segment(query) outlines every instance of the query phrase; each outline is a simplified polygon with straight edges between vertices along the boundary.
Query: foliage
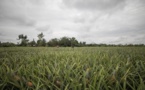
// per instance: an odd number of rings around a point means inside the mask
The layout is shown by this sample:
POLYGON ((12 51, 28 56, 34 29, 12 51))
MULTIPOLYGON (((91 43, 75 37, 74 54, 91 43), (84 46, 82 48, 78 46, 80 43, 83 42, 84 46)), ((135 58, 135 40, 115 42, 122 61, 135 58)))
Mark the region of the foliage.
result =
POLYGON ((39 33, 41 34, 38 34, 37 46, 46 46, 46 40, 42 37, 44 37, 43 33, 39 33))
POLYGON ((75 37, 72 37, 71 39, 70 37, 71 47, 73 47, 78 45, 78 42, 75 37))
POLYGON ((34 39, 32 39, 34 40, 30 42, 29 45, 32 46, 36 46, 36 43, 34 39))
POLYGON ((13 43, 7 42, 1 43, 0 41, 0 47, 12 47, 17 46, 13 43))
POLYGON ((82 46, 87 46, 86 43, 87 42, 80 42, 79 44, 80 48, 82 46))
POLYGON ((42 40, 44 36, 42 32, 39 34, 37 35, 39 36, 37 36, 39 40, 42 40))
POLYGON ((41 46, 46 47, 44 46, 57 47, 55 46, 60 47, 58 46, 65 47, 141 47, 145 46, 144 44, 124 44, 126 45, 118 44, 109 44, 99 43, 101 44, 92 43, 86 44, 86 42, 84 41, 82 42, 81 40, 80 42, 74 37, 66 37, 66 36, 59 38, 53 38, 48 41, 45 40, 44 35, 41 31, 41 33, 37 35, 38 39, 36 43, 34 39, 32 40, 34 41, 30 41, 27 39, 27 35, 23 35, 23 34, 18 35, 18 40, 22 40, 21 41, 20 45, 19 42, 17 45, 13 43, 8 42, 4 43, 6 42, 2 43, 0 41, 0 47, 4 47, 19 46, 38 46, 38 47, 40 46, 43 47, 41 46))
POLYGON ((59 39, 55 38, 50 40, 49 39, 48 46, 58 46, 59 44, 59 39))
POLYGON ((29 40, 27 39, 27 35, 23 36, 25 35, 22 34, 18 36, 18 39, 21 40, 20 46, 27 46, 29 40))
POLYGON ((70 47, 78 46, 78 42, 75 38, 75 37, 70 38, 68 37, 63 37, 59 39, 56 38, 52 39, 48 42, 48 46, 58 46, 69 47, 72 46, 70 47))
POLYGON ((3 90, 59 90, 145 90, 145 47, 88 47, 77 47, 73 49, 71 48, 67 48, 59 47, 61 48, 49 47, 36 47, 38 48, 32 47, 13 47, 9 48, 0 48, 0 89, 3 90))

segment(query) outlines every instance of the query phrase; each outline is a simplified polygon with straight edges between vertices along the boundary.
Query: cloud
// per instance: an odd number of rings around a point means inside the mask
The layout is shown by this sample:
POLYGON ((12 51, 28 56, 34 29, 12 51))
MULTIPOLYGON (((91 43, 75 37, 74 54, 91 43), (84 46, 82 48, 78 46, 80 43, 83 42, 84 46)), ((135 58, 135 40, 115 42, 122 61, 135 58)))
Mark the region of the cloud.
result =
POLYGON ((86 21, 85 18, 75 18, 74 21, 76 23, 84 23, 86 21))
POLYGON ((35 29, 38 31, 44 32, 50 30, 50 25, 45 25, 47 26, 42 26, 35 29))
POLYGON ((15 25, 30 26, 34 26, 36 23, 36 21, 27 16, 26 13, 25 9, 21 6, 16 3, 16 0, 12 0, 10 3, 8 0, 1 0, 0 7, 0 24, 15 25))
POLYGON ((105 10, 117 8, 121 8, 124 7, 125 3, 125 0, 63 0, 64 4, 69 7, 72 8, 76 8, 82 10, 105 10))
POLYGON ((16 39, 18 39, 18 35, 22 34, 27 35, 27 36, 29 40, 29 41, 33 40, 33 37, 36 41, 38 39, 37 35, 40 33, 36 32, 36 30, 31 27, 24 28, 20 27, 16 27, 10 26, 12 27, 8 26, 10 27, 0 27, 0 33, 4 34, 3 35, 2 37, 0 34, 0 41, 5 42, 10 42, 8 41, 16 43, 20 41, 16 39))
POLYGON ((80 41, 85 41, 88 43, 93 43, 91 42, 100 43, 116 43, 114 44, 121 43, 145 43, 145 41, 141 38, 144 38, 145 34, 145 23, 144 25, 145 17, 145 1, 143 0, 0 0, 0 39, 4 41, 11 40, 13 37, 13 41, 16 40, 16 39, 19 34, 23 34, 27 35, 30 40, 34 39, 37 40, 37 35, 42 32, 45 36, 46 40, 48 40, 52 38, 59 38, 63 36, 75 37, 80 41), (1 36, 4 35, 6 36, 1 36))
POLYGON ((6 35, 2 30, 0 33, 0 36, 5 36, 6 35))
POLYGON ((145 37, 145 35, 136 36, 132 35, 134 36, 131 35, 129 36, 121 36, 117 38, 116 39, 116 40, 109 41, 110 44, 113 44, 111 43, 116 44, 140 44, 145 43, 144 39, 145 37))
POLYGON ((35 5, 44 5, 45 3, 45 1, 43 0, 30 0, 31 3, 35 5))
POLYGON ((6 23, 7 25, 11 25, 11 24, 15 25, 28 26, 35 26, 36 22, 36 21, 29 19, 25 17, 19 16, 8 16, 10 15, 6 16, 8 15, 2 16, 1 14, 0 19, 0 23, 6 23))

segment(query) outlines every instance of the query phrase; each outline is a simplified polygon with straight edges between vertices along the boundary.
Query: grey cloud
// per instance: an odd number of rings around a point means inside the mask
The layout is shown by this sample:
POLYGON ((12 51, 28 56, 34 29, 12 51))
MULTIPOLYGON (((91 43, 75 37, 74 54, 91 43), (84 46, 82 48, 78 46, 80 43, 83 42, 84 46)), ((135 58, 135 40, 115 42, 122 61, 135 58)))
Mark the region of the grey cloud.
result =
POLYGON ((38 40, 37 36, 40 32, 44 32, 45 37, 49 37, 47 38, 54 37, 60 37, 65 35, 70 36, 74 36, 80 41, 85 41, 88 43, 94 42, 97 43, 117 43, 115 44, 122 43, 145 43, 144 39, 145 37, 145 23, 144 25, 145 17, 145 0, 59 0, 6 0, 0 0, 0 39, 7 40, 12 38, 16 40, 17 36, 22 33, 28 35, 30 39, 37 38, 38 40), (60 9, 59 4, 61 4, 61 8, 60 9), (19 26, 24 26, 22 27, 19 26), (6 35, 4 36, 1 35, 6 35))
POLYGON ((99 32, 103 34, 103 36, 106 35, 107 36, 111 36, 109 37, 114 36, 128 36, 128 35, 132 36, 141 35, 145 33, 145 31, 143 30, 141 30, 137 29, 139 30, 133 29, 118 29, 120 30, 111 31, 99 32))
POLYGON ((144 36, 140 35, 142 36, 133 36, 135 37, 129 36, 122 36, 117 38, 119 39, 112 41, 108 42, 110 43, 121 44, 131 44, 129 43, 136 44, 144 44, 145 42, 144 37, 145 39, 145 34, 144 36))
POLYGON ((6 36, 1 32, 0 32, 0 36, 6 36))
POLYGON ((141 28, 143 28, 144 27, 139 28, 138 26, 138 29, 133 28, 129 27, 122 27, 124 28, 120 28, 116 30, 106 31, 108 30, 104 31, 99 30, 95 31, 92 31, 90 27, 90 29, 86 31, 87 30, 83 30, 79 31, 83 33, 80 34, 79 32, 79 38, 81 38, 88 41, 88 39, 90 39, 89 42, 92 41, 94 41, 98 43, 102 42, 107 43, 116 44, 123 43, 121 44, 131 43, 135 43, 133 44, 138 43, 145 43, 145 30, 141 28))
POLYGON ((51 30, 47 31, 47 34, 51 35, 53 32, 54 31, 51 30))
POLYGON ((44 26, 42 26, 35 29, 38 31, 43 31, 41 32, 45 31, 43 32, 50 30, 50 26, 48 25, 44 26))
POLYGON ((74 22, 77 23, 83 23, 87 20, 84 18, 74 18, 74 22))
POLYGON ((85 26, 78 29, 81 30, 81 31, 79 31, 80 34, 82 31, 84 32, 88 33, 91 32, 91 28, 93 28, 89 25, 85 26))
POLYGON ((112 41, 110 39, 109 43, 113 43, 118 44, 119 43, 126 44, 133 43, 131 44, 141 43, 145 43, 145 39, 144 41, 145 35, 145 30, 139 29, 141 28, 136 29, 130 28, 124 29, 126 28, 123 29, 122 27, 122 30, 120 29, 113 31, 108 31, 104 32, 102 36, 101 35, 101 37, 105 36, 103 37, 112 37, 112 39, 114 38, 118 38, 116 40, 112 40, 112 41))
POLYGON ((0 3, 1 1, 0 6, 0 23, 2 23, 6 25, 12 24, 13 26, 13 24, 17 25, 28 26, 34 26, 36 23, 37 22, 33 20, 26 16, 25 12, 24 11, 21 7, 19 7, 15 1, 16 0, 13 0, 10 2, 6 0, 1 0, 0 3))
POLYGON ((10 24, 8 23, 15 24, 25 26, 35 26, 36 22, 36 21, 30 19, 24 16, 14 15, 10 15, 4 14, 6 15, 0 15, 0 22, 3 23, 10 24))
POLYGON ((37 5, 43 5, 44 4, 44 0, 30 0, 31 3, 37 5))
POLYGON ((109 41, 110 44, 113 44, 111 43, 115 44, 114 43, 117 44, 125 42, 128 43, 125 41, 129 38, 127 37, 122 36, 120 37, 116 40, 112 41, 109 41))
POLYGON ((35 29, 40 32, 45 32, 48 36, 52 36, 53 32, 52 27, 51 29, 50 25, 45 25, 47 26, 42 26, 35 29))
POLYGON ((136 43, 145 43, 145 35, 142 35, 135 38, 136 43))
MULTIPOLYGON (((139 36, 145 35, 145 33, 144 35, 145 31, 129 30, 125 30, 119 31, 121 30, 117 30, 115 31, 111 31, 99 32, 95 32, 97 36, 103 38, 103 37, 107 37, 114 38, 121 37, 121 41, 122 39, 126 39, 124 38, 126 37, 134 38, 139 36)), ((119 40, 120 40, 120 39, 119 38, 119 40)), ((135 40, 136 39, 134 39, 134 40, 135 40)))
POLYGON ((124 7, 125 3, 125 0, 63 0, 64 4, 69 7, 73 7, 79 9, 85 9, 88 10, 86 9, 91 10, 106 10, 120 7, 124 7))
POLYGON ((34 20, 29 19, 25 19, 19 18, 17 21, 19 25, 30 26, 35 26, 36 25, 36 21, 34 20))

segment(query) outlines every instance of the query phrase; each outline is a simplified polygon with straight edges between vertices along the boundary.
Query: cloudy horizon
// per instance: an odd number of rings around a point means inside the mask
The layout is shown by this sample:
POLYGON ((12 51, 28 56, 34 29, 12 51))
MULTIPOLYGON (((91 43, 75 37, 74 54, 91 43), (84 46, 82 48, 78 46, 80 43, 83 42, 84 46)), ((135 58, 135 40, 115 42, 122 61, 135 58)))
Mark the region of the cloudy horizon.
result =
POLYGON ((53 38, 59 38, 65 36, 71 37, 75 37, 78 41, 85 41, 88 43, 95 43, 118 44, 145 44, 145 1, 143 0, 0 0, 0 41, 3 42, 11 42, 15 43, 20 42, 17 40, 18 36, 18 35, 22 34, 27 35, 29 40, 34 40, 32 39, 38 40, 37 35, 42 32, 45 36, 46 41, 48 41, 53 38))

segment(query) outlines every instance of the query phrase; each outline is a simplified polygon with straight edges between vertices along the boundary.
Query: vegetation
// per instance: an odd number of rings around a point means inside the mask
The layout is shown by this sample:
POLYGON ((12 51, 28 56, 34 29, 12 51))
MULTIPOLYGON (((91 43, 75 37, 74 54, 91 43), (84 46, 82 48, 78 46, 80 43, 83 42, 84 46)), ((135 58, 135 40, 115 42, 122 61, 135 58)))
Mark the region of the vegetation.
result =
POLYGON ((17 40, 21 40, 21 42, 20 46, 27 46, 29 40, 27 39, 27 35, 23 36, 25 35, 22 34, 18 36, 19 39, 17 40))
POLYGON ((37 46, 46 46, 46 40, 42 37, 44 37, 43 33, 40 33, 39 35, 38 33, 38 37, 37 46))
POLYGON ((113 47, 118 46, 116 47, 121 46, 121 47, 124 46, 126 47, 127 46, 131 47, 129 46, 145 46, 144 44, 128 44, 124 45, 120 44, 117 45, 113 44, 101 44, 103 43, 99 44, 94 43, 88 44, 87 45, 85 41, 80 41, 80 42, 74 37, 66 37, 66 36, 59 38, 55 38, 51 39, 47 42, 45 38, 44 39, 44 35, 45 34, 42 33, 38 34, 38 37, 37 35, 38 39, 36 43, 34 39, 31 41, 29 41, 28 37, 27 39, 27 35, 23 35, 23 34, 18 35, 18 40, 21 40, 20 44, 18 44, 20 43, 16 44, 9 42, 5 42, 1 43, 0 41, 0 47, 6 47, 21 46, 25 46, 29 47, 28 46, 34 47, 38 46, 36 47, 46 47, 44 46, 53 47, 60 47, 58 46, 65 47, 83 47, 85 46, 90 47, 94 47, 98 46, 101 47, 99 46, 107 47, 107 46, 111 47, 109 46, 113 47))
POLYGON ((9 48, 0 48, 0 89, 3 90, 145 90, 145 47, 88 47, 81 47, 71 48, 67 47, 67 48, 62 47, 58 48, 52 47, 13 47, 9 48))

